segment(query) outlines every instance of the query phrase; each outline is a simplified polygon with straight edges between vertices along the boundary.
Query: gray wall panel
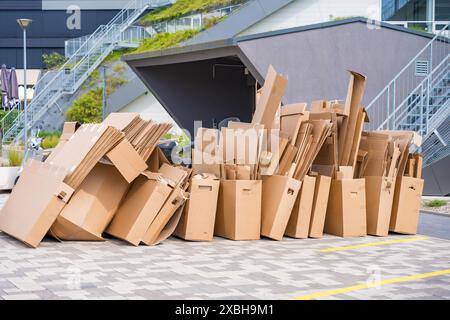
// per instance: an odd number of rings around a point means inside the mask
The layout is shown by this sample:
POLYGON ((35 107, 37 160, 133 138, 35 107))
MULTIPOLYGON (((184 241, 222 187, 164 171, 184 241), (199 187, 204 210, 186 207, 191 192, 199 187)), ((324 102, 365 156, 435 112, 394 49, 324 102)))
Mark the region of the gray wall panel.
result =
POLYGON ((447 156, 428 167, 424 169, 423 175, 425 182, 424 191, 424 195, 434 195, 441 196, 450 195, 450 156, 447 156))
POLYGON ((250 121, 252 112, 254 87, 248 85, 247 79, 243 68, 230 68, 224 67, 216 70, 216 75, 213 79, 213 65, 218 63, 222 64, 237 63, 224 59, 216 59, 160 66, 143 67, 138 68, 138 72, 148 88, 153 92, 161 104, 181 127, 187 129, 192 133, 195 120, 202 120, 205 127, 211 127, 213 117, 218 121, 231 116, 237 116, 243 121, 250 121))
POLYGON ((367 87, 363 101, 364 105, 371 101, 384 87, 425 45, 430 39, 416 35, 385 28, 374 30, 369 29, 365 23, 358 22, 326 28, 321 28, 251 40, 238 42, 239 46, 261 75, 265 74, 270 63, 280 72, 288 75, 290 81, 285 98, 284 103, 301 102, 309 102, 319 99, 344 99, 347 92, 348 76, 347 70, 353 70, 365 74, 368 78, 367 87))

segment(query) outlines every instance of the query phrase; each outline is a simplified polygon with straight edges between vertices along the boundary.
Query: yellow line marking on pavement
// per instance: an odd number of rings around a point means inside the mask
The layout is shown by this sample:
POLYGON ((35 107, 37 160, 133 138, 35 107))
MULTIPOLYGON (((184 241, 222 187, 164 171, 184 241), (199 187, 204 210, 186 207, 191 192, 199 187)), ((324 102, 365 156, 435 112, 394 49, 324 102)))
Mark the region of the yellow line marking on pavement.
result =
POLYGON ((320 252, 330 252, 341 251, 345 250, 356 249, 364 247, 376 246, 383 245, 401 243, 405 243, 417 241, 424 240, 428 239, 428 237, 420 236, 419 237, 407 238, 406 239, 392 240, 383 241, 367 243, 362 244, 339 247, 337 247, 329 248, 320 250, 320 252))
POLYGON ((348 287, 329 290, 310 294, 293 298, 293 300, 310 300, 339 294, 343 294, 360 290, 367 289, 384 285, 404 282, 418 280, 426 278, 439 276, 446 275, 450 274, 450 269, 414 275, 395 278, 388 279, 360 284, 353 286, 348 287))

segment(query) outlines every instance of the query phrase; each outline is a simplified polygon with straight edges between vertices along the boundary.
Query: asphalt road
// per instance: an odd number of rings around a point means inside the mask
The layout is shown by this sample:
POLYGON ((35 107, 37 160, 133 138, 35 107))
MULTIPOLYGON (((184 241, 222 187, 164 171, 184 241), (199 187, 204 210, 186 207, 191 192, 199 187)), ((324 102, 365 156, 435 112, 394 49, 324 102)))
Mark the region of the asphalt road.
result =
POLYGON ((418 234, 430 236, 438 238, 450 240, 450 216, 448 217, 444 216, 425 213, 421 213, 419 223, 418 234))

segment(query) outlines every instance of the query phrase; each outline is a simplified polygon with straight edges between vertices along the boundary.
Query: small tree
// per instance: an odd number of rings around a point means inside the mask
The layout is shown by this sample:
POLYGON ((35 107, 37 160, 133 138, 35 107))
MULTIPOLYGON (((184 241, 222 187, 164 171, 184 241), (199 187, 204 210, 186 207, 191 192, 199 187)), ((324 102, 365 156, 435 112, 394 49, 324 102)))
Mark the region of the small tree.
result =
POLYGON ((90 90, 82 95, 76 100, 73 103, 71 107, 67 110, 66 115, 66 119, 69 121, 76 121, 82 123, 98 123, 102 121, 102 100, 103 88, 96 88, 90 90))
POLYGON ((44 63, 48 69, 55 69, 61 67, 67 60, 68 59, 64 56, 56 52, 55 52, 48 54, 44 53, 42 57, 44 63))

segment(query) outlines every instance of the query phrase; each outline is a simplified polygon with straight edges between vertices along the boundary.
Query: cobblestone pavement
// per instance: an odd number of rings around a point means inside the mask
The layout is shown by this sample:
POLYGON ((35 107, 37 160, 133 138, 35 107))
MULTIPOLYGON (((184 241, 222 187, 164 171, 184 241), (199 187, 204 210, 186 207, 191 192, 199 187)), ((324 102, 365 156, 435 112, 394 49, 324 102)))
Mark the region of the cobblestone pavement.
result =
MULTIPOLYGON (((132 247, 113 239, 103 243, 69 242, 60 243, 48 238, 36 249, 27 248, 21 243, 0 232, 0 299, 290 299, 299 297, 329 299, 450 299, 450 241, 432 236, 402 236, 394 235, 384 238, 369 237, 348 239, 326 236, 322 239, 295 240, 287 238, 280 242, 265 240, 245 242, 235 242, 217 238, 211 243, 191 243, 172 238, 155 247, 132 247)), ((0 207, 8 195, 0 194, 0 207)))

